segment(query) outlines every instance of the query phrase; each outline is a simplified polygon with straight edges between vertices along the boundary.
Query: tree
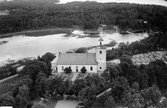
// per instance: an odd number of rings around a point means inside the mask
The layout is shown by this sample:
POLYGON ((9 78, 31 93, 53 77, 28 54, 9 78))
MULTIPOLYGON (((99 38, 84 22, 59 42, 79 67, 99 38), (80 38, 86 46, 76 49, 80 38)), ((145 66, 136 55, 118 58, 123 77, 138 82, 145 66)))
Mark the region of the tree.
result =
POLYGON ((105 102, 104 105, 106 106, 103 108, 115 108, 116 104, 112 96, 109 96, 105 102))
POLYGON ((16 104, 15 102, 15 107, 18 108, 27 108, 28 102, 27 98, 26 100, 24 96, 23 98, 19 93, 15 98, 16 104))
POLYGON ((67 74, 72 72, 71 67, 66 67, 64 70, 65 74, 66 72, 67 74))
POLYGON ((77 53, 87 53, 87 49, 85 48, 79 48, 74 52, 77 53))
POLYGON ((167 106, 167 99, 165 99, 163 100, 155 106, 158 108, 166 108, 167 106))
POLYGON ((125 54, 121 56, 120 61, 123 62, 127 62, 128 64, 132 64, 132 61, 130 56, 129 55, 125 55, 125 54))
POLYGON ((122 62, 120 63, 120 67, 121 67, 123 71, 123 75, 125 76, 130 65, 126 62, 122 62))
POLYGON ((0 106, 14 106, 15 102, 15 100, 13 96, 8 92, 9 93, 2 94, 0 97, 0 106))
POLYGON ((161 93, 158 88, 154 87, 150 87, 147 89, 145 89, 141 91, 141 94, 144 99, 144 101, 147 107, 153 105, 157 105, 155 104, 159 103, 161 97, 161 93))
POLYGON ((63 85, 64 87, 63 82, 65 80, 60 77, 55 77, 53 78, 51 77, 46 80, 44 85, 45 91, 48 96, 48 97, 55 96, 55 98, 58 94, 62 96, 65 92, 65 87, 64 89, 63 85))
POLYGON ((41 72, 38 73, 36 80, 36 84, 35 89, 37 96, 44 96, 46 92, 45 89, 45 83, 47 79, 47 75, 41 71, 41 72))
POLYGON ((88 105, 92 103, 94 100, 96 96, 97 90, 95 89, 97 89, 95 85, 91 85, 93 86, 89 86, 84 88, 79 91, 79 99, 85 104, 83 105, 88 105))
POLYGON ((127 90, 129 90, 129 85, 128 80, 124 77, 119 77, 115 79, 114 79, 112 83, 111 82, 112 89, 111 94, 112 92, 112 95, 116 102, 118 102, 122 99, 123 93, 127 90))
POLYGON ((140 76, 139 80, 140 78, 139 83, 141 91, 143 89, 149 88, 148 87, 148 74, 147 76, 146 72, 142 72, 144 73, 140 74, 140 76))
POLYGON ((32 79, 30 79, 29 75, 23 75, 25 76, 21 77, 17 85, 17 87, 19 87, 25 85, 30 89, 34 88, 32 87, 33 85, 32 86, 33 82, 32 79))
POLYGON ((75 96, 78 96, 78 94, 80 91, 81 90, 86 87, 86 81, 83 79, 77 79, 73 82, 72 89, 73 91, 75 96))
POLYGON ((134 93, 138 93, 140 89, 139 86, 140 85, 136 82, 135 81, 132 85, 131 89, 133 92, 134 93))
POLYGON ((144 102, 144 98, 142 97, 140 93, 136 93, 132 91, 126 90, 123 95, 122 99, 122 103, 126 106, 128 106, 130 108, 144 108, 145 104, 144 102))
POLYGON ((110 75, 111 78, 109 79, 116 78, 119 76, 119 71, 114 67, 112 66, 107 69, 109 71, 110 75))
POLYGON ((111 75, 108 70, 106 70, 100 75, 104 78, 106 78, 104 79, 108 82, 109 82, 113 81, 111 80, 111 76, 109 75, 111 75))
POLYGON ((126 76, 130 84, 130 85, 134 82, 139 82, 140 74, 140 73, 137 67, 132 65, 130 66, 129 66, 128 70, 127 68, 126 76))
POLYGON ((28 102, 30 99, 30 92, 28 86, 24 85, 18 88, 18 91, 19 89, 18 93, 21 97, 26 99, 28 102))
POLYGON ((49 71, 47 75, 49 76, 51 73, 51 62, 55 57, 55 55, 49 52, 48 52, 41 57, 42 58, 38 57, 38 60, 43 61, 47 64, 48 70, 49 71))
POLYGON ((68 96, 69 95, 73 95, 72 85, 72 81, 66 80, 64 81, 63 82, 63 86, 65 90, 65 94, 68 96))
POLYGON ((86 73, 87 71, 85 67, 82 67, 81 70, 82 73, 86 73))
POLYGON ((136 93, 137 94, 133 94, 131 97, 130 102, 128 106, 131 108, 143 108, 144 106, 144 100, 142 96, 140 94, 136 93))
POLYGON ((37 84, 43 79, 47 78, 47 75, 43 72, 41 72, 43 71, 39 72, 36 78, 36 82, 37 84))
POLYGON ((42 71, 43 72, 47 74, 48 75, 50 75, 50 71, 49 73, 48 68, 45 62, 34 60, 32 61, 31 61, 25 65, 25 66, 21 72, 20 71, 19 76, 21 76, 28 75, 30 78, 31 79, 34 81, 35 81, 36 77, 38 74, 38 73, 42 71))

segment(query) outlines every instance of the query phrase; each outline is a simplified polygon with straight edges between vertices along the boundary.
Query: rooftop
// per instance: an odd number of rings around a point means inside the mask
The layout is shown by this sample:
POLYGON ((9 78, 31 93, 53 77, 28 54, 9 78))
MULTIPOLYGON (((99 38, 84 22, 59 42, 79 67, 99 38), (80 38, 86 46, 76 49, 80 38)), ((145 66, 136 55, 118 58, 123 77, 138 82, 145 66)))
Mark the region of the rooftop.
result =
POLYGON ((57 65, 97 65, 96 58, 96 54, 94 53, 60 53, 58 58, 57 65))

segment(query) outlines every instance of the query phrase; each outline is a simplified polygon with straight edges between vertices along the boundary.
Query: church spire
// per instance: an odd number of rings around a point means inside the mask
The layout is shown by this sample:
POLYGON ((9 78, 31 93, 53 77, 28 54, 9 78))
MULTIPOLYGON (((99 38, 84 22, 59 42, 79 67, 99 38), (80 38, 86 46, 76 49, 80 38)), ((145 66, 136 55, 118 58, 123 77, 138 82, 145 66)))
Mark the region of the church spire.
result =
POLYGON ((99 41, 99 45, 102 46, 103 44, 103 39, 100 37, 101 38, 97 41, 99 41))

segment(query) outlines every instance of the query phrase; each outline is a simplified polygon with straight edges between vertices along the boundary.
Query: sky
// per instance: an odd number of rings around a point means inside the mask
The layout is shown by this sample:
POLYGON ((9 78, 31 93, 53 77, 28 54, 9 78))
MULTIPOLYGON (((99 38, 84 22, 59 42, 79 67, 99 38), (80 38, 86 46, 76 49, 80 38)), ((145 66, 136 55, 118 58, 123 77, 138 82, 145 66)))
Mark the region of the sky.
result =
POLYGON ((153 4, 158 5, 167 6, 167 2, 166 2, 163 0, 60 0, 60 3, 65 3, 75 1, 94 1, 106 3, 107 2, 119 2, 117 3, 122 2, 126 2, 133 3, 146 4, 153 4))

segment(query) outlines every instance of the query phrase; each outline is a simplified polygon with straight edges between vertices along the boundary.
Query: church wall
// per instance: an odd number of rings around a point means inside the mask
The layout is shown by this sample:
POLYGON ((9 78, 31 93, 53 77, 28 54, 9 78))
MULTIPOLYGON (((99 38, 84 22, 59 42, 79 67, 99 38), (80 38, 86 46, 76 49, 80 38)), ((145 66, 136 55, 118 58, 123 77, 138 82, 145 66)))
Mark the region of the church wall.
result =
POLYGON ((52 64, 51 69, 56 70, 56 63, 52 63, 51 66, 52 64))
POLYGON ((104 71, 106 68, 106 63, 99 63, 98 66, 98 72, 104 72, 104 71))
POLYGON ((97 62, 99 61, 102 62, 100 61, 106 62, 106 49, 96 48, 96 58, 97 62), (100 52, 101 50, 101 54, 100 52))
POLYGON ((97 47, 96 50, 96 60, 98 63, 98 67, 97 68, 98 72, 103 72, 106 68, 106 49, 102 49, 101 47, 97 47))
POLYGON ((70 66, 72 70, 72 72, 76 72, 78 68, 78 72, 80 72, 81 68, 84 67, 86 68, 87 72, 97 73, 97 65, 58 65, 57 68, 58 66, 58 72, 64 72, 64 70, 65 68, 70 66), (93 69, 94 70, 91 70, 91 66, 93 69), (61 67, 63 66, 63 68, 61 67))

